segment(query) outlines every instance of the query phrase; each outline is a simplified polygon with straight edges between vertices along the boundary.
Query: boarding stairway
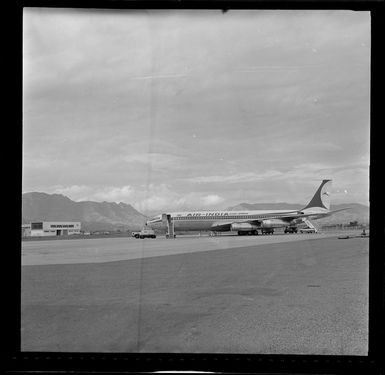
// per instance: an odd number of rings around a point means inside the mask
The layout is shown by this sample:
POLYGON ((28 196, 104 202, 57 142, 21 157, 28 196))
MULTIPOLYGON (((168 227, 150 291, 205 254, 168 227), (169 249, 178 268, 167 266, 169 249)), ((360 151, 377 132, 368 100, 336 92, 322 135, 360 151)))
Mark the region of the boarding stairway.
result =
POLYGON ((302 219, 302 221, 309 227, 307 228, 314 229, 316 233, 317 231, 318 233, 318 228, 309 220, 305 218, 302 219))
POLYGON ((167 224, 167 229, 166 238, 168 238, 172 239, 176 237, 174 227, 174 222, 170 214, 162 214, 162 222, 167 224))

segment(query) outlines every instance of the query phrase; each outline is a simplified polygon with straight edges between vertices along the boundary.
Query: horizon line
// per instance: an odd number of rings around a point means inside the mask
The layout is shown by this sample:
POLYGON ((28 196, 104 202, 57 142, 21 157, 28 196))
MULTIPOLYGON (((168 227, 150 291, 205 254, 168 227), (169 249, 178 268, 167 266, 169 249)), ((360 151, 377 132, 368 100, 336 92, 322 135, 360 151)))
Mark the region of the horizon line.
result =
MULTIPOLYGON (((121 203, 132 206, 135 210, 140 211, 136 208, 134 203, 129 203, 122 201, 110 201, 102 200, 104 201, 90 200, 74 200, 68 196, 61 193, 47 193, 43 191, 27 191, 22 193, 22 195, 30 193, 39 193, 49 195, 57 195, 65 197, 72 201, 76 203, 86 202, 103 203, 112 203, 119 204, 121 203)), ((273 205, 279 204, 298 205, 300 206, 304 204, 296 202, 292 203, 284 201, 275 202, 271 202, 265 201, 267 202, 255 202, 253 203, 243 202, 235 204, 232 207, 245 204, 251 205, 260 204, 275 204, 273 205)), ((366 204, 357 202, 342 202, 340 203, 331 203, 331 205, 341 205, 358 204, 370 208, 370 201, 366 204)), ((186 208, 182 208, 182 210, 195 211, 225 211, 229 209, 227 209, 196 209, 197 208, 190 209, 186 208)), ((146 209, 142 212, 152 212, 157 210, 146 209)))

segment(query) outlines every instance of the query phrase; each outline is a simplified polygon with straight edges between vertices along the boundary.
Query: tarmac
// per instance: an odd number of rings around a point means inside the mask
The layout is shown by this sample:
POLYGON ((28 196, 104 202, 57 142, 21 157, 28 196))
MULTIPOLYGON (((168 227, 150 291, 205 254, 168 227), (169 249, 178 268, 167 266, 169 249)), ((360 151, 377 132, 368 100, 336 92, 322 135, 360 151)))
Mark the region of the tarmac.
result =
POLYGON ((21 337, 22 351, 71 352, 222 353, 368 355, 368 239, 359 237, 341 240, 336 233, 257 236, 180 237, 174 240, 121 238, 80 240, 23 242, 22 249, 21 337))
MULTIPOLYGON (((113 237, 78 239, 68 239, 61 241, 56 238, 51 240, 45 238, 40 241, 22 241, 22 265, 64 264, 93 263, 137 259, 158 256, 170 255, 242 247, 275 243, 309 240, 309 239, 335 237, 336 232, 312 234, 283 234, 251 236, 241 236, 225 234, 212 237, 208 236, 188 235, 178 236, 174 239, 167 239, 163 236, 159 236, 155 239, 137 239, 130 237, 113 237)), ((353 231, 351 235, 357 233, 353 231)))

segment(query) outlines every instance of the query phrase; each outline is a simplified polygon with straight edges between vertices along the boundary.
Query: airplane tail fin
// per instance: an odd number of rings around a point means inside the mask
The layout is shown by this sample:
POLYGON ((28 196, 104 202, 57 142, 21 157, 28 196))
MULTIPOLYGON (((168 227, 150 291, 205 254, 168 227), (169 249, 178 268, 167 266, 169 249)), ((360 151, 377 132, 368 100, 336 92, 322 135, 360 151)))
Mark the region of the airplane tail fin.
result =
POLYGON ((326 209, 328 212, 330 209, 330 192, 331 188, 332 180, 330 180, 324 179, 311 200, 307 205, 307 206, 302 209, 302 211, 308 209, 317 208, 326 209))

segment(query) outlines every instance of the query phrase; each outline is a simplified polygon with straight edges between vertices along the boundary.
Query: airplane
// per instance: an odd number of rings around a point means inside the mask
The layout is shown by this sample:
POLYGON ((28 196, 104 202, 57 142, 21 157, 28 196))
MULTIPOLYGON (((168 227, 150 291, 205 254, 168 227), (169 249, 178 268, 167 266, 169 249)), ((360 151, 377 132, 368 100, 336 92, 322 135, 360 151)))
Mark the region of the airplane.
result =
POLYGON ((275 228, 286 227, 296 227, 299 223, 304 223, 312 227, 310 220, 323 218, 341 210, 330 211, 330 191, 332 180, 324 179, 311 200, 305 207, 299 210, 279 210, 225 211, 196 211, 176 212, 159 214, 146 222, 147 225, 154 229, 167 229, 167 233, 166 237, 175 237, 175 231, 206 231, 217 232, 234 231, 241 235, 247 234, 252 235, 257 235, 259 230, 263 233, 268 231, 273 232, 275 228))

